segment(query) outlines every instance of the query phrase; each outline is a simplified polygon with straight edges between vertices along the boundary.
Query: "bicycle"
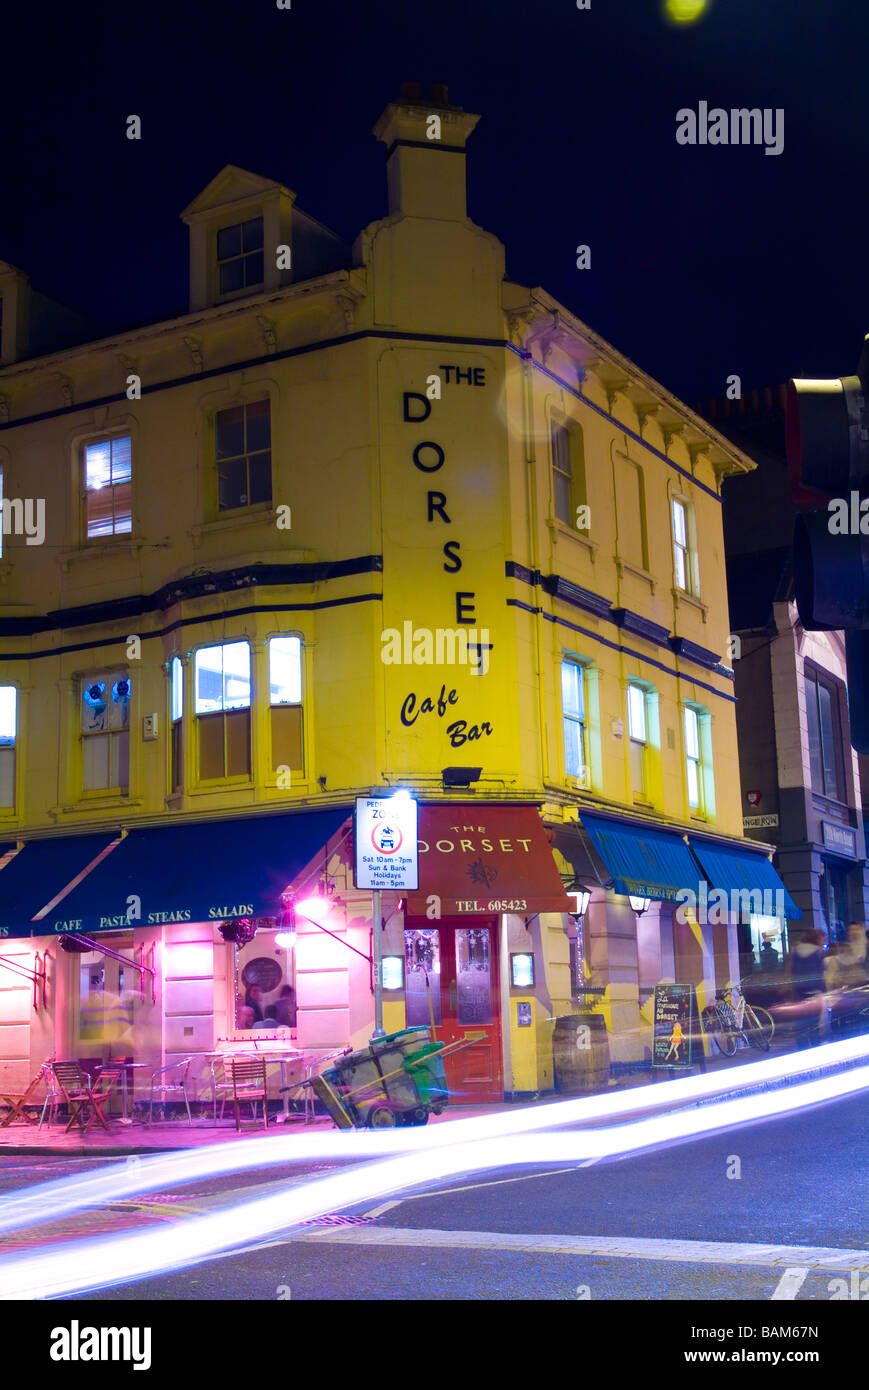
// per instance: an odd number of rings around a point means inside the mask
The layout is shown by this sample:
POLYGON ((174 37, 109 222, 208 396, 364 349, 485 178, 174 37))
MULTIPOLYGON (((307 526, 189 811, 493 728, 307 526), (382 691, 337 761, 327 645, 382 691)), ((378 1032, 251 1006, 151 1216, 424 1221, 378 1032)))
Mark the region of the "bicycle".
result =
POLYGON ((768 1011, 758 1006, 751 1006, 741 992, 732 990, 731 985, 727 986, 715 992, 715 1002, 704 1009, 701 1016, 702 1027, 705 1033, 714 1040, 720 1051, 726 1056, 733 1056, 736 1052, 740 1041, 763 1052, 769 1052, 775 1029, 774 1019, 768 1011))

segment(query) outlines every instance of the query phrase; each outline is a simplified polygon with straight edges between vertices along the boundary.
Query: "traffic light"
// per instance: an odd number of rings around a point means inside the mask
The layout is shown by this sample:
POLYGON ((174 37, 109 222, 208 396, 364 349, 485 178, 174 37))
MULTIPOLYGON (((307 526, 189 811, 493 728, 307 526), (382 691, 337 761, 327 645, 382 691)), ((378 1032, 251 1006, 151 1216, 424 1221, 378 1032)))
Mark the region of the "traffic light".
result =
POLYGON ((795 597, 801 623, 806 630, 845 630, 849 704, 852 746, 862 753, 869 753, 869 336, 866 337, 856 375, 833 380, 793 380, 788 383, 786 411, 786 450, 796 501, 817 503, 816 509, 796 515, 794 526, 793 563, 795 597))

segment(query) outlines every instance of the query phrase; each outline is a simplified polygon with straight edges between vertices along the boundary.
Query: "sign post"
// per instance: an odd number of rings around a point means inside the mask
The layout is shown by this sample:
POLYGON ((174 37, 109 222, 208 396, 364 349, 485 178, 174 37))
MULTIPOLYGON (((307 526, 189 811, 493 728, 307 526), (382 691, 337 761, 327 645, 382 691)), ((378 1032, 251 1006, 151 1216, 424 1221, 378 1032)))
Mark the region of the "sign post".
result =
POLYGON ((374 977, 374 999, 375 1025, 372 1039, 383 1037, 382 924, 381 894, 383 890, 392 891, 416 890, 418 886, 418 867, 417 802, 408 792, 401 790, 390 796, 357 798, 354 825, 354 886, 372 891, 372 954, 374 977))

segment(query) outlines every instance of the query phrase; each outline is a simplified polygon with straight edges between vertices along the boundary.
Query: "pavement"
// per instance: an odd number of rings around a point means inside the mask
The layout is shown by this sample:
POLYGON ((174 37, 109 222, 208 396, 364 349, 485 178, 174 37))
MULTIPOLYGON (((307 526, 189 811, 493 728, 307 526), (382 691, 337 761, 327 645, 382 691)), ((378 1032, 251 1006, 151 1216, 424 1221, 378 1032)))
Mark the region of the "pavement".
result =
MULTIPOLYGON (((200 1104, 194 1108, 202 1112, 190 1128, 183 1117, 148 1125, 141 1121, 125 1123, 116 1118, 111 1121, 108 1133, 96 1127, 83 1134, 76 1128, 66 1133, 64 1120, 38 1128, 36 1124, 16 1123, 0 1129, 0 1154, 78 1156, 105 1154, 119 1156, 183 1150, 230 1142, 238 1138, 260 1137, 265 1144, 276 1134, 285 1135, 290 1130, 301 1134, 333 1130, 333 1122, 327 1115, 318 1115, 306 1124, 303 1114, 291 1114, 285 1125, 282 1115, 271 1116, 267 1132, 260 1124, 246 1122, 239 1134, 232 1116, 214 1125, 209 1107, 200 1104)), ((485 1105, 458 1105, 450 1107, 440 1116, 430 1116, 429 1126, 517 1109, 517 1104, 504 1102, 485 1105)), ((732 1070, 737 1085, 742 1065, 761 1060, 765 1054, 742 1047, 732 1059, 716 1053, 705 1061, 706 1074, 732 1070)), ((607 1092, 636 1091, 667 1078, 667 1072, 646 1070, 611 1079, 607 1092)), ((781 1055, 794 1050, 790 1039, 774 1040, 769 1056, 781 1055)), ((535 1104, 544 1105, 578 1097, 554 1092, 541 1097, 535 1104)), ((681 1071, 673 1076, 692 1074, 681 1071)))

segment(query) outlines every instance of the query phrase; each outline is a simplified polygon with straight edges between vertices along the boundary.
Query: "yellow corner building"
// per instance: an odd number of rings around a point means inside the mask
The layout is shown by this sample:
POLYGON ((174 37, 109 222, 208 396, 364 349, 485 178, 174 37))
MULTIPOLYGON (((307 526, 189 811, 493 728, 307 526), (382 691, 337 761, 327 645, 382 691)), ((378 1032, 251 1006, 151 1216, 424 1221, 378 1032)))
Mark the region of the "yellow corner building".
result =
POLYGON ((189 313, 104 339, 45 347, 53 310, 18 268, 0 264, 0 465, 4 518, 0 587, 0 1085, 23 1092, 48 1057, 133 1063, 135 1098, 148 1100, 151 1072, 177 1062, 192 1095, 210 1099, 220 1050, 290 1041, 301 1078, 344 1048, 365 1044, 374 1022, 372 897, 353 885, 353 810, 356 798, 404 787, 419 801, 419 889, 382 895, 384 1028, 433 1024, 438 1038, 466 1042, 447 1068, 453 1103, 525 1098, 569 1086, 571 1020, 592 1019, 600 1081, 652 1065, 651 992, 664 981, 693 985, 700 1009, 738 971, 736 914, 720 922, 675 912, 685 894, 776 880, 762 847, 743 840, 721 514, 721 480, 754 467, 750 459, 544 292, 505 279, 504 246, 466 215, 466 144, 479 118, 409 85, 374 126, 387 154, 388 213, 348 245, 297 207, 291 190, 229 165, 183 211, 191 248, 189 313))

